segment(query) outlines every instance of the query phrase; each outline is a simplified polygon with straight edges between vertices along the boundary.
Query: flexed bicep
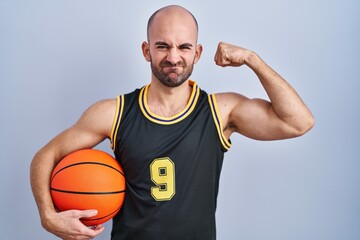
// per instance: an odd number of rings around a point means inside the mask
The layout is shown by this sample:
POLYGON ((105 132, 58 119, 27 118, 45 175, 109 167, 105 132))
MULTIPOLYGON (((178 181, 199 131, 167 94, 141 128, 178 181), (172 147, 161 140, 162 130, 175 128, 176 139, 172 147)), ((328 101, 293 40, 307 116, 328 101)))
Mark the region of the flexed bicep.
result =
POLYGON ((285 122, 277 116, 270 102, 262 99, 251 99, 236 93, 224 93, 222 94, 217 94, 218 103, 220 111, 222 112, 224 125, 224 130, 227 136, 229 136, 235 132, 256 140, 274 140, 290 138, 295 136, 294 130, 285 122))

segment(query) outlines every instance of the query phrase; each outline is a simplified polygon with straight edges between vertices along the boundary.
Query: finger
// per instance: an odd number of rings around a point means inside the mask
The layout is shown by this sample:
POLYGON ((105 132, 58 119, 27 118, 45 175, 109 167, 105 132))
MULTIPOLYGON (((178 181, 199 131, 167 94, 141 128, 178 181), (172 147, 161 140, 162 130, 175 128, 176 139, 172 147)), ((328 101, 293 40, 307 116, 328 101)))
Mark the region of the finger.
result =
POLYGON ((95 231, 96 235, 95 236, 99 235, 103 230, 104 232, 105 227, 104 227, 100 225, 96 227, 93 231, 95 231))
POLYGON ((100 229, 105 228, 100 224, 98 225, 92 226, 89 228, 95 231, 102 230, 100 229))
POLYGON ((95 229, 92 229, 96 231, 104 228, 101 224, 98 225, 97 226, 96 224, 95 229))
POLYGON ((78 220, 82 218, 89 218, 97 215, 98 211, 96 210, 69 210, 65 211, 58 213, 62 215, 66 218, 70 218, 78 220))
POLYGON ((221 50, 222 52, 221 45, 222 47, 222 42, 219 42, 217 48, 217 50, 214 57, 214 61, 217 63, 218 63, 220 58, 221 58, 222 53, 221 50))
POLYGON ((217 52, 214 59, 216 65, 223 66, 227 63, 224 62, 223 55, 220 51, 217 51, 217 52))
POLYGON ((93 238, 100 234, 102 232, 103 232, 105 228, 101 225, 95 225, 97 226, 89 227, 88 230, 90 231, 84 232, 85 236, 87 236, 93 238))
POLYGON ((97 210, 74 210, 79 218, 87 218, 95 216, 99 213, 98 212, 97 210))
POLYGON ((92 239, 99 235, 102 231, 104 229, 100 229, 96 231, 89 228, 85 227, 87 229, 82 229, 80 233, 81 234, 78 234, 76 239, 92 239))
POLYGON ((89 227, 87 228, 91 231, 85 233, 87 233, 87 235, 91 236, 95 236, 101 233, 105 228, 106 227, 100 226, 96 226, 92 227, 89 227))
POLYGON ((214 60, 216 64, 217 62, 217 61, 219 53, 219 49, 217 49, 217 51, 215 53, 214 60))
POLYGON ((75 224, 77 225, 77 239, 92 239, 99 235, 100 233, 104 231, 105 228, 101 225, 97 225, 92 227, 90 227, 83 225, 79 220, 79 224, 75 224))
POLYGON ((228 66, 232 63, 226 59, 222 56, 220 56, 216 59, 215 63, 219 66, 223 67, 228 66))
POLYGON ((218 48, 214 58, 216 65, 224 67, 226 66, 230 66, 228 65, 231 64, 231 61, 228 59, 226 51, 224 48, 224 44, 225 43, 221 42, 218 44, 218 48))

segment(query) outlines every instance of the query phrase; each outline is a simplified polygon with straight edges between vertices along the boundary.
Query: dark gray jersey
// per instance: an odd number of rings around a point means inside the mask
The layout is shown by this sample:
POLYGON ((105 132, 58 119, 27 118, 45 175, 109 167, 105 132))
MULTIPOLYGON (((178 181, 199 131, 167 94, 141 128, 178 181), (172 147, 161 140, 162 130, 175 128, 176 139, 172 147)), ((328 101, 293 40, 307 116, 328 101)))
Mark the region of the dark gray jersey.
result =
POLYGON ((130 93, 118 97, 117 112, 114 121, 111 141, 116 158, 124 169, 127 184, 125 201, 122 209, 113 220, 112 240, 128 240, 132 239, 147 240, 186 240, 215 239, 216 235, 215 224, 215 213, 219 182, 224 153, 231 145, 222 132, 221 122, 217 109, 215 95, 209 95, 198 87, 196 83, 189 81, 193 89, 187 105, 179 114, 169 118, 160 117, 151 112, 146 102, 147 92, 149 85, 130 93))

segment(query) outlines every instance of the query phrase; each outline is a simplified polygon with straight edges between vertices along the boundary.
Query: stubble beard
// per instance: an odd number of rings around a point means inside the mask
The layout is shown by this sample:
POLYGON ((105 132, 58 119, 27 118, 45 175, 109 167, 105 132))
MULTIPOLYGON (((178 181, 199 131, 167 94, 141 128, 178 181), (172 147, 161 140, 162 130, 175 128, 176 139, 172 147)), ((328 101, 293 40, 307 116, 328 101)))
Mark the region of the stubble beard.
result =
POLYGON ((184 62, 176 63, 178 64, 173 64, 167 61, 164 61, 160 62, 160 66, 156 67, 153 63, 153 61, 151 61, 151 69, 153 74, 161 83, 167 87, 169 87, 173 88, 181 85, 191 76, 193 69, 194 63, 189 66, 187 66, 184 62), (165 73, 162 70, 163 67, 167 67, 168 66, 179 66, 183 67, 183 71, 180 73, 173 72, 165 73))

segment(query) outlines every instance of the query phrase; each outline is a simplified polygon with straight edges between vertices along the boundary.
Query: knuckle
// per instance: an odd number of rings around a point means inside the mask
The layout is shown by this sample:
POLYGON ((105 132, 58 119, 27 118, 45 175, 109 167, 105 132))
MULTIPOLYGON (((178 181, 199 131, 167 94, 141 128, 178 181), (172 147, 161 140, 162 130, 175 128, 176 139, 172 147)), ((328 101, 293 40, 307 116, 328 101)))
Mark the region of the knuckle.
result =
POLYGON ((70 211, 68 212, 69 216, 74 218, 77 217, 77 212, 75 211, 70 211))

